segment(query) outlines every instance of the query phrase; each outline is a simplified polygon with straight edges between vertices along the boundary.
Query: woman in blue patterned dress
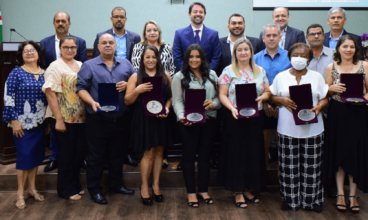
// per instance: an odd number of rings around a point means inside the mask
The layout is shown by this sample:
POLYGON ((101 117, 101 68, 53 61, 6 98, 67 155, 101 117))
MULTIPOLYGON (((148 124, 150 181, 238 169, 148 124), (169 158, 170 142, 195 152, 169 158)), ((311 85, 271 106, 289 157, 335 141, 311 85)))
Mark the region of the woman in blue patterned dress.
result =
POLYGON ((24 198, 24 184, 28 178, 28 194, 38 201, 44 201, 43 195, 39 194, 35 187, 35 182, 38 165, 44 160, 44 143, 45 127, 43 122, 47 104, 46 96, 42 93, 42 87, 44 83, 44 70, 41 68, 44 64, 42 49, 38 44, 33 41, 24 41, 19 47, 17 54, 17 59, 20 66, 13 69, 9 75, 5 84, 3 119, 12 129, 13 133, 17 156, 17 165, 16 163, 18 186, 16 207, 23 210, 26 206, 24 198))

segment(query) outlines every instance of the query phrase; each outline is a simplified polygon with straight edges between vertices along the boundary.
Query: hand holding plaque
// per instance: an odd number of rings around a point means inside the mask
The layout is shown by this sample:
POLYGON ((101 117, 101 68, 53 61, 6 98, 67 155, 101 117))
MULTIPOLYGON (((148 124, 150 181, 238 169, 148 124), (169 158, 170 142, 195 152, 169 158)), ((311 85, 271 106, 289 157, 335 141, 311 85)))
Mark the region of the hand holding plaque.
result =
POLYGON ((114 83, 99 83, 98 86, 98 96, 99 102, 98 102, 100 106, 97 110, 99 112, 114 112, 119 110, 119 93, 117 89, 116 91, 116 84, 114 83))
POLYGON ((162 95, 162 88, 163 90, 162 81, 162 76, 155 76, 153 77, 142 77, 142 83, 146 83, 150 82, 152 86, 152 90, 149 92, 142 93, 142 98, 143 104, 145 108, 145 113, 147 117, 151 117, 156 116, 163 114, 167 113, 166 112, 164 101, 162 95))
POLYGON ((340 94, 341 100, 346 103, 366 103, 368 102, 364 97, 363 90, 364 92, 364 74, 350 74, 342 73, 344 74, 340 74, 340 82, 345 84, 346 90, 346 91, 340 94))
POLYGON ((256 84, 254 83, 251 83, 247 84, 239 84, 235 85, 236 103, 237 101, 238 118, 246 118, 257 117, 259 116, 258 105, 257 100, 256 102, 257 97, 257 93, 256 84))
POLYGON ((311 84, 304 84, 302 85, 291 86, 289 87, 290 99, 295 102, 296 108, 291 110, 293 111, 292 112, 294 119, 296 125, 300 125, 313 123, 317 123, 318 121, 317 116, 315 112, 311 111, 312 108, 313 110, 313 99, 312 95, 311 84))
POLYGON ((184 117, 187 119, 183 121, 186 123, 205 123, 206 121, 206 111, 204 106, 203 106, 206 99, 206 90, 204 89, 186 89, 185 92, 185 100, 184 107, 185 105, 184 117))

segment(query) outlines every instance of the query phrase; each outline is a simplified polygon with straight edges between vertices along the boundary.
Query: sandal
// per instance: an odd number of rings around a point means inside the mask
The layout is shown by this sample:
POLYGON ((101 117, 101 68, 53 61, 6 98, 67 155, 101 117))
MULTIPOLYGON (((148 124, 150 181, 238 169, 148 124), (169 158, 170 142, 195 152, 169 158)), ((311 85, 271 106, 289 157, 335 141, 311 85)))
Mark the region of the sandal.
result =
POLYGON ((188 206, 192 207, 193 208, 199 208, 199 203, 197 199, 197 202, 193 202, 189 201, 189 197, 188 199, 188 206))
POLYGON ((28 190, 27 192, 30 196, 34 197, 35 200, 41 202, 43 202, 45 200, 43 195, 39 194, 37 190, 28 190))
POLYGON ((346 206, 345 199, 344 195, 337 195, 338 202, 336 204, 336 209, 341 212, 346 212, 346 206), (341 197, 344 199, 339 199, 339 197, 341 197), (342 209, 343 208, 345 209, 342 209))
POLYGON ((247 192, 253 196, 253 198, 249 199, 248 196, 244 195, 247 200, 255 204, 259 203, 260 201, 258 198, 248 191, 245 192, 247 192))
POLYGON ((26 207, 25 200, 24 196, 21 196, 17 197, 15 205, 18 209, 25 209, 26 207), (23 200, 23 202, 18 203, 18 201, 20 201, 23 200))
POLYGON ((81 200, 82 197, 78 194, 76 194, 74 195, 69 197, 69 201, 70 200, 74 201, 81 200))
POLYGON ((359 213, 360 209, 360 206, 359 205, 355 205, 353 204, 358 204, 356 200, 358 197, 354 195, 355 196, 349 196, 349 209, 351 212, 356 214, 359 213), (351 197, 353 202, 350 202, 350 199, 351 197), (358 209, 359 210, 354 210, 354 209, 358 209), (355 201, 354 203, 354 199, 355 197, 355 201))
POLYGON ((203 199, 206 204, 210 205, 214 204, 214 200, 210 197, 205 199, 200 193, 198 193, 198 197, 201 199, 203 199))
POLYGON ((244 201, 245 202, 236 202, 236 196, 241 194, 243 197, 243 199, 244 197, 243 193, 235 193, 234 195, 235 197, 235 201, 236 207, 246 209, 247 207, 247 202, 246 204, 245 198, 244 201), (246 206, 244 206, 245 204, 246 206))
POLYGON ((85 195, 85 191, 83 190, 82 190, 77 194, 81 195, 85 195))

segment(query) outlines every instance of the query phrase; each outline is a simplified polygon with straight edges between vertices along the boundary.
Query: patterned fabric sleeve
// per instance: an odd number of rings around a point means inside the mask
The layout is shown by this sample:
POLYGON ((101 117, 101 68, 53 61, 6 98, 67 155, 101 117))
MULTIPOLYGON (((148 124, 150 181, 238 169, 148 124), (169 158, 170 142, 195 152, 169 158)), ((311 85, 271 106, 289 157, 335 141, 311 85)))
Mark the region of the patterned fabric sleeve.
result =
POLYGON ((269 84, 269 82, 266 72, 262 67, 261 70, 261 71, 263 75, 263 83, 265 84, 269 84))
POLYGON ((228 67, 224 69, 222 73, 219 77, 218 80, 218 84, 221 85, 229 85, 230 83, 229 71, 227 70, 231 67, 228 67))
POLYGON ((176 68, 175 66, 173 56, 173 52, 172 47, 168 44, 166 44, 162 55, 161 54, 161 58, 164 54, 164 58, 165 59, 161 59, 165 67, 165 71, 167 71, 172 77, 175 73, 176 68), (163 60, 164 60, 166 61, 164 62, 163 60))
POLYGON ((61 72, 56 70, 58 69, 54 66, 51 66, 46 70, 45 75, 45 82, 42 88, 42 90, 45 94, 46 89, 49 88, 53 91, 56 92, 62 93, 62 79, 61 81, 62 76, 61 72))
POLYGON ((17 120, 18 116, 15 110, 15 98, 19 85, 19 80, 15 71, 13 69, 12 71, 9 75, 5 84, 4 93, 4 104, 3 117, 3 121, 10 123, 12 119, 13 120, 17 120))
POLYGON ((144 47, 141 43, 137 43, 136 45, 135 43, 133 50, 131 60, 132 65, 136 72, 137 71, 138 71, 140 63, 141 55, 143 51, 144 47))
MULTIPOLYGON (((215 96, 212 101, 214 105, 215 110, 216 109, 220 109, 221 107, 222 106, 218 96, 218 93, 215 92, 215 96)), ((210 75, 211 79, 212 77, 214 81, 217 82, 218 80, 218 78, 215 71, 211 70, 210 75)))

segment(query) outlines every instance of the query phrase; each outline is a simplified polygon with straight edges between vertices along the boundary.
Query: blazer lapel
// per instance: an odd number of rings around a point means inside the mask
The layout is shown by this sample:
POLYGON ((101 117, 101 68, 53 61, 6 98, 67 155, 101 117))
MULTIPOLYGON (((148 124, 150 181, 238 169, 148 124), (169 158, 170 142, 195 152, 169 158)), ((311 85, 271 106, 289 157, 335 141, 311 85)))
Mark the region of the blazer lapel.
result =
POLYGON ((200 44, 202 47, 203 48, 202 44, 203 45, 205 45, 207 42, 208 34, 208 30, 203 24, 203 29, 201 39, 200 44))
POLYGON ((56 60, 56 56, 55 43, 55 37, 53 38, 52 39, 50 43, 51 43, 51 48, 53 59, 54 60, 56 60))
POLYGON ((325 33, 325 36, 323 45, 327 47, 329 47, 329 40, 330 32, 326 32, 328 33, 325 33))
POLYGON ((133 41, 130 37, 132 36, 130 36, 128 31, 125 32, 127 33, 126 40, 126 56, 129 61, 130 59, 130 54, 131 56, 130 51, 131 45, 133 41))
POLYGON ((187 40, 188 38, 189 44, 188 46, 192 44, 195 44, 196 42, 195 38, 194 37, 193 29, 192 28, 190 24, 189 27, 186 28, 186 34, 185 32, 186 38, 187 40))
POLYGON ((224 47, 225 54, 228 59, 228 62, 229 60, 231 64, 231 58, 232 58, 230 49, 230 45, 231 44, 227 43, 227 39, 225 38, 222 43, 224 47))
POLYGON ((290 41, 291 38, 293 34, 292 30, 289 26, 287 29, 285 40, 284 48, 288 48, 290 41))

